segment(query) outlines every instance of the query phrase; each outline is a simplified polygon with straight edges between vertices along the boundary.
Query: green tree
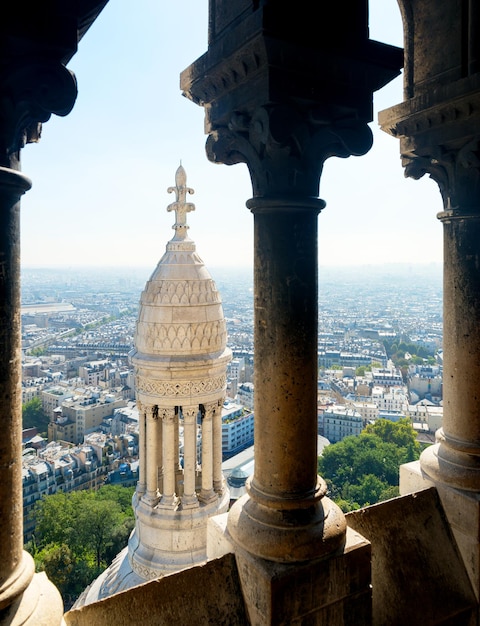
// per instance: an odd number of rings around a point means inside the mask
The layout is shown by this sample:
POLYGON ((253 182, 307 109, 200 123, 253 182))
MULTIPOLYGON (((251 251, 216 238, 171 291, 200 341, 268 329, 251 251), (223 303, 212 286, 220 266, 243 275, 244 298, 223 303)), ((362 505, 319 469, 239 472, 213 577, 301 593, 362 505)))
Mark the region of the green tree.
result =
POLYGON ((372 474, 366 474, 359 480, 358 484, 348 485, 344 490, 347 502, 353 502, 357 503, 361 506, 363 506, 378 502, 386 488, 385 481, 372 474))
POLYGON ((126 488, 120 485, 104 485, 96 493, 96 498, 99 500, 113 501, 119 504, 122 512, 133 519, 132 498, 134 489, 126 488))
POLYGON ((371 433, 378 436, 381 440, 387 443, 393 443, 400 447, 406 447, 410 445, 419 453, 420 451, 420 445, 417 439, 417 435, 409 419, 405 417, 395 422, 385 419, 377 419, 374 423, 367 425, 363 432, 366 433, 371 433))
POLYGON ((75 560, 71 550, 66 544, 50 544, 34 555, 36 571, 45 571, 47 575, 59 590, 63 597, 68 596, 71 586, 71 578, 75 568, 75 560))
POLYGON ((41 432, 45 432, 47 431, 49 419, 43 409, 41 400, 39 397, 35 397, 22 406, 22 416, 23 428, 37 428, 41 432))
POLYGON ((122 514, 120 505, 114 501, 104 500, 93 498, 89 498, 85 500, 81 509, 78 513, 75 524, 78 531, 78 537, 84 549, 94 554, 96 567, 100 568, 102 565, 106 566, 106 556, 108 548, 112 546, 112 537, 122 522, 122 514))
POLYGON ((34 555, 37 571, 48 570, 54 573, 51 577, 61 590, 66 600, 70 604, 87 585, 103 571, 126 544, 134 523, 134 518, 131 503, 133 488, 126 488, 119 486, 105 486, 96 491, 89 490, 65 493, 61 492, 45 497, 36 504, 33 514, 36 522, 34 540, 25 547, 34 555))
POLYGON ((46 354, 48 352, 47 351, 46 347, 42 346, 38 346, 34 348, 33 347, 30 351, 29 349, 29 354, 33 356, 42 356, 46 354))
POLYGON ((359 436, 351 436, 325 448, 318 462, 318 471, 326 481, 330 497, 345 511, 393 497, 398 495, 399 465, 419 458, 420 446, 416 439, 416 433, 407 419, 403 418, 397 422, 381 419, 366 427, 359 436))

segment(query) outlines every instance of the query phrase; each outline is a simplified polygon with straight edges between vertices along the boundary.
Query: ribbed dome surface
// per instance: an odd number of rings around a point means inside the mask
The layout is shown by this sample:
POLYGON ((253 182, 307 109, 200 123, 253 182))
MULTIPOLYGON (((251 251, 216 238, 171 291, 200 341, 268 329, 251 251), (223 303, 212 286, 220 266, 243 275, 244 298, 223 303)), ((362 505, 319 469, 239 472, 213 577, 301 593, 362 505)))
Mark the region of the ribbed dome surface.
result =
POLYGON ((144 356, 202 356, 223 351, 226 346, 226 327, 220 298, 214 282, 191 243, 192 250, 167 250, 147 284, 141 296, 136 335, 136 351, 144 356))
POLYGON ((210 357, 217 353, 223 352, 226 347, 226 328, 220 296, 212 279, 203 262, 196 252, 194 242, 187 237, 186 213, 194 209, 194 204, 185 202, 186 192, 194 193, 186 184, 186 175, 181 165, 176 172, 177 187, 168 189, 177 193, 177 201, 167 208, 176 212, 175 235, 167 245, 166 250, 142 293, 135 342, 135 358, 163 357, 175 356, 177 362, 184 355, 190 359, 194 357, 210 357))

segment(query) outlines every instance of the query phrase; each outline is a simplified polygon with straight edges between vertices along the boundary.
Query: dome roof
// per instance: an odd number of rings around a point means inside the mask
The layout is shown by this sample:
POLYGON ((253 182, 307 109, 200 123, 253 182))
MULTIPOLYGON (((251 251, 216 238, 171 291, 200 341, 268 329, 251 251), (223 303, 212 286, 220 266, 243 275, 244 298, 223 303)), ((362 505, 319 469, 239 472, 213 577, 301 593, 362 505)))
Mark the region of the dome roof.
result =
POLYGON ((186 186, 186 176, 184 168, 180 165, 176 173, 176 186, 167 190, 176 194, 176 201, 167 207, 167 211, 175 211, 176 219, 174 226, 175 235, 168 243, 164 254, 142 292, 135 341, 135 358, 175 357, 175 360, 196 357, 212 358, 225 350, 227 337, 225 321, 220 297, 215 284, 196 250, 195 244, 187 235, 186 213, 195 210, 195 204, 186 202, 186 193, 193 194, 193 189, 186 186))

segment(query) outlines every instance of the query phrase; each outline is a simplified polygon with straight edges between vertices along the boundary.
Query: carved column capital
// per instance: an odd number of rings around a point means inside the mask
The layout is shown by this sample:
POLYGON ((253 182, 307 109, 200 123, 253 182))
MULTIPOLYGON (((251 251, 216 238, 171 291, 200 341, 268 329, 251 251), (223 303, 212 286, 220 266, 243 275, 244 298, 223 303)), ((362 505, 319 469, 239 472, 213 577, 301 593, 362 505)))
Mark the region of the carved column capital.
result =
POLYGON ((199 411, 199 407, 198 406, 188 407, 182 406, 182 412, 184 419, 185 422, 190 422, 195 421, 196 417, 197 416, 199 411))
POLYGON ((205 416, 206 418, 210 418, 214 416, 218 413, 219 409, 219 404, 216 402, 211 402, 213 403, 208 403, 204 405, 205 407, 205 416))
POLYGON ((459 146, 450 149, 440 146, 436 146, 431 150, 431 154, 424 154, 420 156, 412 154, 403 157, 403 164, 405 168, 405 175, 417 180, 427 174, 438 184, 443 201, 444 209, 448 211, 460 210, 462 214, 477 213, 480 208, 480 134, 465 141, 459 146))
POLYGON ((164 423, 173 423, 175 419, 175 409, 173 408, 162 408, 159 413, 160 413, 161 418, 164 423))
POLYGON ((331 116, 320 107, 313 107, 306 111, 294 105, 279 104, 258 107, 254 111, 234 112, 227 126, 213 126, 208 138, 206 148, 208 158, 213 162, 231 165, 242 162, 247 164, 251 177, 254 196, 284 197, 288 196, 317 198, 320 178, 325 159, 332 156, 345 157, 365 154, 372 146, 372 133, 366 122, 348 118, 332 121, 331 116))
POLYGON ((474 214, 478 211, 480 186, 480 136, 477 118, 480 105, 480 94, 478 76, 470 77, 451 85, 448 89, 442 86, 379 113, 379 120, 382 130, 399 139, 401 156, 406 176, 418 179, 427 174, 437 183, 442 196, 444 209, 474 214))
POLYGON ((46 59, 35 59, 27 58, 21 62, 8 64, 8 69, 0 74, 0 140, 3 159, 18 152, 27 143, 39 141, 41 131, 41 124, 49 119, 52 113, 63 116, 68 114, 73 107, 77 94, 77 87, 74 74, 59 62, 46 59))

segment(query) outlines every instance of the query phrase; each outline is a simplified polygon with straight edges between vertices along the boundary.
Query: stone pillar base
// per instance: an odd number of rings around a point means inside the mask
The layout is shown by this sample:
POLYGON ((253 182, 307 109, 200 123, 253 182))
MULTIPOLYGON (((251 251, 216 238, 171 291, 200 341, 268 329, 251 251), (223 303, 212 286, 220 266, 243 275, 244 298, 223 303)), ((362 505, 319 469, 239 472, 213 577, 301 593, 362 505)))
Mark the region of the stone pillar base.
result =
POLYGON ((345 545, 343 549, 323 559, 312 560, 305 563, 284 564, 265 560, 248 553, 233 542, 227 528, 228 514, 209 518, 207 533, 207 560, 215 559, 231 552, 235 553, 244 598, 251 626, 309 623, 328 626, 358 626, 371 625, 371 554, 370 543, 353 529, 347 528, 345 545))
POLYGON ((480 600, 480 494, 474 492, 460 490, 442 482, 435 482, 425 474, 419 461, 416 461, 400 466, 400 495, 405 495, 417 492, 430 487, 435 486, 462 559, 477 599, 480 600))
POLYGON ((218 495, 213 489, 209 490, 204 490, 202 489, 198 495, 198 499, 201 503, 206 504, 211 503, 217 500, 218 499, 218 495))
POLYGON ((309 501, 309 507, 305 506, 305 501, 299 504, 279 501, 283 504, 292 506, 289 511, 267 506, 246 494, 233 505, 229 513, 228 528, 234 544, 264 559, 284 563, 316 560, 341 551, 345 540, 346 525, 345 517, 339 507, 326 497, 318 497, 309 501), (296 505, 304 504, 304 509, 292 508, 296 505))
POLYGON ((29 585, 21 595, 7 608, 0 612, 0 623, 10 626, 61 626, 65 624, 63 617, 63 602, 60 593, 56 588, 48 579, 45 572, 34 575, 29 585))
POLYGON ((236 546, 235 552, 242 589, 251 626, 262 626, 284 624, 310 624, 344 626, 351 625, 371 625, 372 615, 371 590, 371 556, 370 543, 352 529, 348 529, 346 543, 343 551, 320 560, 294 564, 283 564, 265 560, 254 556, 236 546))
POLYGON ((476 492, 480 492, 480 457, 478 448, 474 445, 458 444, 458 448, 453 447, 445 440, 441 439, 443 432, 437 433, 437 439, 440 438, 440 442, 426 448, 422 453, 420 460, 421 467, 427 476, 437 483, 447 484, 459 489, 476 492))
POLYGON ((480 599, 480 545, 479 541, 480 533, 480 494, 459 490, 447 485, 437 484, 437 490, 443 508, 447 517, 451 531, 452 531, 466 570, 471 582, 473 590, 478 602, 480 599))

